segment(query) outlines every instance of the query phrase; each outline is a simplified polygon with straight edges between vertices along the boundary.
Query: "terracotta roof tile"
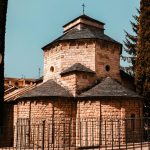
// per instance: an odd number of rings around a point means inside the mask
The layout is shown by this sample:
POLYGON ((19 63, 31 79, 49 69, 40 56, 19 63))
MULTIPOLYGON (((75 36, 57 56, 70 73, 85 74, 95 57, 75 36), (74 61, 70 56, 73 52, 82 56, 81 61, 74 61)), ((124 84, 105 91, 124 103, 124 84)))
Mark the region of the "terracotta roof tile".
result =
POLYGON ((7 102, 14 101, 27 92, 36 87, 36 84, 35 84, 21 88, 15 90, 10 93, 5 95, 4 97, 4 101, 7 102))

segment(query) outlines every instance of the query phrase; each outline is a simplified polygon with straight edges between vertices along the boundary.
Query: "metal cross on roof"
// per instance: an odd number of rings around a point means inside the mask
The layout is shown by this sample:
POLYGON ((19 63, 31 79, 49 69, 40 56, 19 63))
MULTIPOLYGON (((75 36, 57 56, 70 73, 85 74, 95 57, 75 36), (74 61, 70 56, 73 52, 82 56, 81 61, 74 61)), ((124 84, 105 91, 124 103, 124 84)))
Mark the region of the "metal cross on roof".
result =
POLYGON ((85 8, 85 4, 84 3, 82 4, 83 10, 83 16, 84 14, 85 8))

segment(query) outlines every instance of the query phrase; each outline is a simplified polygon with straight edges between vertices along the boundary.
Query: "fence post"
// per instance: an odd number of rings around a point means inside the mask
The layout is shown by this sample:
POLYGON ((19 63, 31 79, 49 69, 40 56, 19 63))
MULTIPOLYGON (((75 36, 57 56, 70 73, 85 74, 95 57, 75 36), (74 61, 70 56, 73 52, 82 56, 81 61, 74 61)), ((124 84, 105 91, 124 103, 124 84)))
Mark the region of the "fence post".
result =
POLYGON ((113 120, 111 120, 112 132, 112 150, 113 150, 113 144, 114 138, 113 133, 114 135, 113 126, 113 120))
POLYGON ((45 133, 45 119, 42 124, 43 129, 42 140, 42 150, 44 150, 44 143, 45 137, 44 139, 45 133))
POLYGON ((18 148, 18 131, 19 133, 18 129, 19 131, 18 122, 17 120, 16 125, 16 133, 15 137, 16 135, 15 144, 16 148, 18 148))

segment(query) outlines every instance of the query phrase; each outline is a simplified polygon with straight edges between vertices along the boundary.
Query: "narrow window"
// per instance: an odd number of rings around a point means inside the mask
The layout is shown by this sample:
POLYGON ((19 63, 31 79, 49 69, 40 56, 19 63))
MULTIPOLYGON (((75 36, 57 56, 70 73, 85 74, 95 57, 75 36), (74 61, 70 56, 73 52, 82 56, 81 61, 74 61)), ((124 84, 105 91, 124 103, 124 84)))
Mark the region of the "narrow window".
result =
POLYGON ((54 144, 55 140, 55 130, 54 121, 52 121, 52 144, 54 144))
POLYGON ((135 114, 131 114, 131 130, 134 131, 135 129, 135 114))
POLYGON ((52 65, 50 68, 51 73, 52 72, 54 72, 54 67, 52 65))
POLYGON ((18 82, 15 82, 15 86, 18 86, 19 85, 18 82))
POLYGON ((106 64, 105 69, 108 73, 110 71, 110 67, 111 66, 107 65, 106 64))

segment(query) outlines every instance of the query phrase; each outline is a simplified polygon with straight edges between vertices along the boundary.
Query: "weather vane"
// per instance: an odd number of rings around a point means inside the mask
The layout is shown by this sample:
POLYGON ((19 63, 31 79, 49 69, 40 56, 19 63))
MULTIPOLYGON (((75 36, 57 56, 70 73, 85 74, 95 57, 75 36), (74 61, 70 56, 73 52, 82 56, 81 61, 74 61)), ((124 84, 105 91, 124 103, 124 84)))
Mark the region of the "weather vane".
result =
POLYGON ((83 14, 84 16, 85 8, 85 4, 84 3, 82 4, 83 10, 83 14))

